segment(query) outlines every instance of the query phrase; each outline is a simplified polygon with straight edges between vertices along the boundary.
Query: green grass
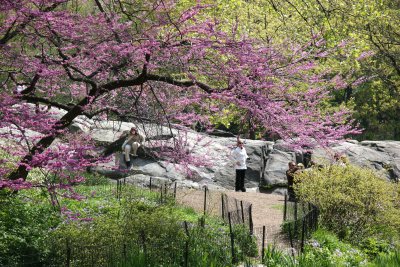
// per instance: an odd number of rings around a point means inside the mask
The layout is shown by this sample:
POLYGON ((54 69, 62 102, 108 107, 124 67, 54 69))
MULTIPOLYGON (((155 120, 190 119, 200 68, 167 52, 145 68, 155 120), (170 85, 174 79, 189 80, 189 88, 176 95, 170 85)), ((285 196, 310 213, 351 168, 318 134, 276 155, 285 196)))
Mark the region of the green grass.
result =
MULTIPOLYGON (((24 238, 24 246, 26 253, 11 248, 8 241, 1 244, 0 258, 13 260, 0 263, 9 266, 17 266, 30 250, 46 265, 58 259, 64 263, 68 244, 72 252, 70 266, 81 266, 92 261, 100 266, 108 261, 113 261, 112 266, 182 266, 186 244, 189 244, 189 266, 229 266, 232 262, 230 245, 229 228, 220 218, 206 216, 195 212, 192 208, 176 205, 174 199, 169 197, 161 201, 159 192, 127 184, 118 189, 116 183, 105 183, 101 177, 88 176, 88 183, 74 186, 75 192, 84 197, 81 201, 63 197, 70 190, 59 190, 58 201, 64 212, 50 204, 50 196, 45 188, 34 188, 21 191, 10 199, 10 205, 14 207, 17 219, 3 206, 4 212, 0 214, 0 222, 4 222, 6 217, 11 221, 27 222, 37 229, 34 240, 41 240, 39 244, 30 238, 30 227, 24 226, 27 231, 13 232, 14 224, 0 225, 0 229, 7 236, 14 232, 13 239, 24 238), (46 223, 51 216, 56 218, 51 225, 46 223), (186 232, 183 221, 189 226, 186 232), (44 219, 39 224, 39 218, 44 219)), ((236 239, 235 248, 238 261, 245 261, 256 254, 255 240, 247 238, 248 229, 234 227, 236 239)), ((13 242, 14 248, 23 246, 21 242, 13 242)))
POLYGON ((284 209, 284 204, 274 204, 276 205, 272 205, 271 208, 277 210, 283 211, 284 209))

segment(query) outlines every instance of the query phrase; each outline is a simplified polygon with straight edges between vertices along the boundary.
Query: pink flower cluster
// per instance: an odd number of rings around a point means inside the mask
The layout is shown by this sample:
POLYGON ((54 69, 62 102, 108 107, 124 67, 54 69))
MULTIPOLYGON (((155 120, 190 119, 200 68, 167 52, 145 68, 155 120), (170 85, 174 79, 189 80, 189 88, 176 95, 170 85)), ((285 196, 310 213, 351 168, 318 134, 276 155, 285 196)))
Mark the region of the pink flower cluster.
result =
MULTIPOLYGON (((69 137, 67 129, 78 116, 107 119, 109 115, 139 119, 165 124, 171 122, 193 126, 196 122, 211 128, 210 117, 217 117, 232 111, 242 117, 250 118, 252 125, 286 140, 295 147, 310 147, 317 144, 326 145, 358 131, 351 118, 350 112, 344 109, 330 111, 320 108, 329 98, 329 89, 333 83, 340 89, 347 84, 338 76, 318 72, 318 58, 330 56, 331 50, 324 47, 324 41, 317 35, 306 44, 293 44, 288 42, 285 47, 262 42, 238 33, 236 24, 228 31, 222 31, 218 21, 199 15, 210 6, 198 4, 180 14, 174 9, 174 1, 151 1, 135 12, 126 6, 115 8, 107 6, 109 1, 99 1, 96 12, 77 12, 66 5, 60 5, 67 0, 33 0, 17 1, 5 0, 0 3, 4 24, 0 31, 0 64, 8 78, 1 84, 0 107, 0 138, 13 139, 12 145, 3 145, 2 149, 14 157, 9 163, 19 159, 13 171, 1 165, 2 182, 8 184, 10 180, 25 179, 32 168, 40 168, 58 175, 80 171, 99 159, 89 156, 87 144, 82 136, 69 137), (60 118, 48 111, 41 110, 45 104, 66 110, 66 114, 60 118), (22 83, 26 87, 20 92, 15 94, 15 88, 22 83), (31 108, 30 104, 40 104, 39 111, 31 108), (56 140, 62 144, 54 145, 56 140), (334 77, 332 81, 326 77, 334 77)), ((182 145, 175 146, 173 151, 163 150, 173 162, 201 162, 190 156, 190 152, 182 141, 182 145)))

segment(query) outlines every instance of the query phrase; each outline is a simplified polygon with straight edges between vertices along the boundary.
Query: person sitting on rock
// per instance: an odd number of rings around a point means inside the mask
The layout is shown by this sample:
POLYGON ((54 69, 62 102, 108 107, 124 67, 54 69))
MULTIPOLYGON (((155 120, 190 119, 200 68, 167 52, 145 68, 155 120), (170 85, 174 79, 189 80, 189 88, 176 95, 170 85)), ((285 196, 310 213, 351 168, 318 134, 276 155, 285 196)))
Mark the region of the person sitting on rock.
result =
POLYGON ((125 141, 122 146, 122 150, 124 154, 125 158, 125 162, 128 169, 131 167, 130 155, 131 153, 133 157, 137 157, 137 151, 138 149, 142 144, 144 140, 144 137, 138 133, 137 129, 133 126, 130 130, 129 134, 127 136, 125 141))

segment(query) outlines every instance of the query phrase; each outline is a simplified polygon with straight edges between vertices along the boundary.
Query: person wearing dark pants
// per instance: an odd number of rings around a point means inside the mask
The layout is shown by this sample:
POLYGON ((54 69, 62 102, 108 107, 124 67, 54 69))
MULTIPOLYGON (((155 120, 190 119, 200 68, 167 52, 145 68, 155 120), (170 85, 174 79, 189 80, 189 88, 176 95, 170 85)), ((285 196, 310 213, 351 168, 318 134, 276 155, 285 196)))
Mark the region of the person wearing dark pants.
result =
POLYGON ((246 189, 244 184, 246 169, 247 169, 246 162, 248 156, 245 149, 242 141, 238 139, 237 143, 237 147, 233 150, 232 155, 233 160, 235 165, 236 173, 235 187, 235 191, 239 191, 246 192, 246 189))
POLYGON ((236 169, 236 174, 235 187, 235 191, 240 191, 245 192, 246 190, 244 184, 245 174, 246 170, 244 169, 236 169))
POLYGON ((292 161, 288 163, 289 168, 286 172, 287 180, 288 187, 287 188, 288 198, 289 196, 288 201, 296 201, 296 198, 295 193, 293 188, 294 182, 294 176, 296 172, 298 169, 297 165, 292 161))

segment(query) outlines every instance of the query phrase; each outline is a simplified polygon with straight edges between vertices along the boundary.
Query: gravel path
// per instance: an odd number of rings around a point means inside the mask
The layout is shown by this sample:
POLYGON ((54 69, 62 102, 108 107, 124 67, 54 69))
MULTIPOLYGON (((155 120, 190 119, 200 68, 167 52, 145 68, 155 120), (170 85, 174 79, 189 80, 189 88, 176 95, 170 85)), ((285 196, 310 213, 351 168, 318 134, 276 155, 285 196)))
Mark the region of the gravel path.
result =
MULTIPOLYGON (((284 197, 280 195, 267 194, 256 192, 246 192, 220 191, 209 191, 207 195, 206 208, 208 214, 221 216, 221 194, 225 193, 230 197, 251 203, 253 208, 252 214, 253 219, 254 233, 258 240, 262 241, 262 227, 266 225, 266 244, 273 244, 285 250, 288 246, 288 243, 284 239, 280 233, 280 227, 283 221, 283 215, 284 197)), ((177 195, 177 202, 186 206, 192 207, 199 212, 204 212, 204 191, 196 190, 178 190, 177 195)))

